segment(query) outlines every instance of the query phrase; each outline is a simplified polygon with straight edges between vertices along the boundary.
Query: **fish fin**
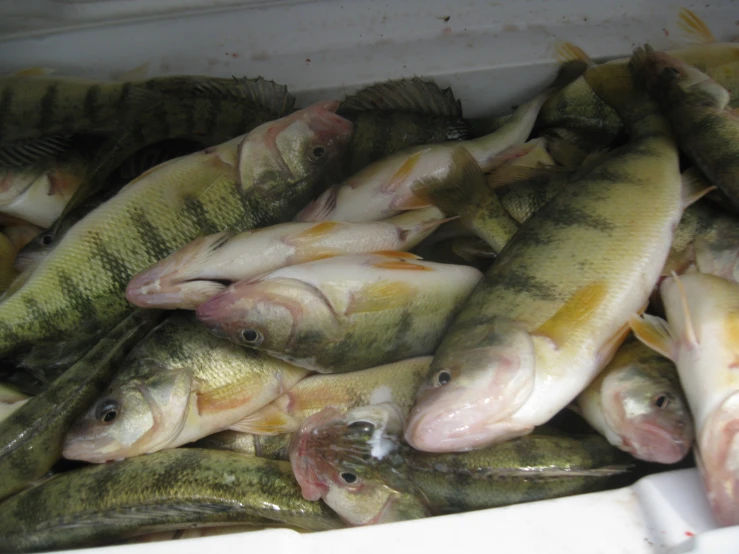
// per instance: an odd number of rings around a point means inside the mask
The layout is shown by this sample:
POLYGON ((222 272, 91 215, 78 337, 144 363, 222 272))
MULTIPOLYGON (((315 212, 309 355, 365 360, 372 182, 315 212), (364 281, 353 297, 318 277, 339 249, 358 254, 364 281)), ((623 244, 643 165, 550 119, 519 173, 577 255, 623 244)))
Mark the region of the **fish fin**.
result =
POLYGON ((147 61, 131 69, 121 73, 114 73, 112 76, 114 80, 126 82, 129 81, 137 81, 144 80, 147 76, 149 71, 150 63, 147 61))
MULTIPOLYGON (((350 315, 358 313, 373 312, 401 308, 407 305, 409 299, 415 296, 418 291, 415 287, 407 283, 399 281, 380 281, 368 285, 356 292, 352 294, 349 304, 346 310, 346 315, 350 315)), ((401 262, 394 262, 399 264, 412 265, 401 262)), ((396 269, 394 266, 390 269, 396 269)))
POLYGON ((372 264, 372 267, 383 269, 397 270, 412 271, 433 271, 433 268, 426 266, 421 265, 408 262, 398 261, 389 261, 387 262, 379 262, 372 264))
POLYGON ((440 179, 431 177, 422 179, 414 185, 412 190, 413 194, 423 200, 434 204, 441 210, 449 215, 457 215, 465 212, 471 207, 475 207, 492 194, 487 184, 485 176, 477 163, 470 153, 464 147, 460 146, 454 149, 450 156, 451 163, 450 178, 440 179))
POLYGON ((578 168, 586 157, 587 153, 576 145, 562 137, 556 136, 547 136, 547 149, 552 158, 558 163, 569 169, 574 169, 578 168))
POLYGON ((21 69, 10 74, 10 76, 15 77, 26 77, 45 76, 54 74, 55 70, 50 68, 38 67, 30 67, 21 69))
POLYGON ((476 473, 476 477, 487 478, 494 476, 515 475, 522 475, 535 473, 537 478, 543 478, 552 477, 554 478, 568 476, 589 477, 600 476, 605 477, 617 475, 624 473, 630 470, 634 466, 628 465, 618 465, 614 464, 597 468, 584 468, 578 469, 572 468, 544 467, 532 472, 531 468, 496 468, 476 473))
POLYGON ((323 221, 303 230, 286 236, 282 240, 283 243, 291 245, 303 245, 306 243, 310 244, 317 240, 324 238, 329 235, 336 232, 337 228, 346 225, 345 223, 333 221, 323 221))
POLYGON ((67 135, 52 135, 30 140, 16 141, 0 145, 0 167, 23 168, 45 162, 49 163, 69 149, 71 142, 71 137, 67 135))
POLYGON ((684 41, 693 44, 708 44, 717 42, 716 38, 702 19, 690 9, 686 8, 682 8, 678 14, 677 25, 682 32, 684 41))
POLYGON ((674 340, 667 322, 663 319, 649 314, 644 314, 640 316, 633 315, 629 320, 630 327, 634 334, 640 341, 653 350, 667 358, 673 360, 674 340))
POLYGON ((534 331, 532 335, 545 337, 552 341, 557 349, 566 343, 572 332, 572 328, 581 325, 596 315, 600 310, 602 304, 608 293, 607 286, 601 282, 596 282, 585 286, 576 291, 565 304, 558 309, 556 313, 534 331))
POLYGON ((404 251, 386 250, 381 251, 376 251, 371 254, 377 256, 382 256, 390 258, 398 258, 410 260, 417 260, 422 259, 421 256, 408 252, 404 251))
POLYGON ((686 335, 685 338, 689 346, 694 347, 698 346, 699 344, 693 323, 687 299, 687 294, 681 281, 677 274, 673 271, 671 275, 674 280, 679 291, 681 305, 686 323, 685 330, 686 335))
POLYGON ((601 99, 612 107, 624 118, 625 111, 631 106, 635 99, 646 99, 646 91, 634 86, 634 82, 644 82, 641 78, 634 78, 643 66, 641 60, 647 56, 639 54, 642 49, 637 48, 628 64, 603 64, 590 68, 584 75, 585 81, 601 99))
POLYGON ((272 436, 291 432, 298 429, 299 423, 291 416, 284 411, 270 404, 249 415, 228 427, 229 430, 260 435, 272 436))
POLYGON ((337 201, 339 189, 339 185, 334 185, 328 189, 316 199, 312 201, 295 217, 294 221, 301 221, 305 222, 312 221, 321 221, 326 219, 331 212, 335 209, 337 201))
POLYGON ((716 187, 711 185, 702 173, 695 167, 691 167, 681 174, 683 205, 683 209, 685 209, 702 198, 702 197, 716 189, 716 187))
POLYGON ((253 399, 253 396, 248 387, 244 386, 248 384, 248 379, 243 379, 240 381, 234 382, 224 386, 209 390, 208 392, 196 392, 196 401, 197 409, 199 414, 211 414, 236 408, 253 399))
POLYGON ((598 348, 597 357, 598 366, 602 368, 606 366, 614 356, 616 352, 626 339, 630 332, 630 324, 627 322, 609 339, 598 348))
POLYGON ((489 187, 493 190, 511 185, 515 186, 516 183, 537 178, 547 177, 560 172, 555 168, 546 166, 536 167, 529 167, 513 165, 505 165, 497 168, 486 176, 486 180, 489 187))
POLYGON ((239 78, 233 77, 240 86, 243 98, 253 100, 266 107, 278 117, 284 116, 294 111, 295 97, 289 93, 286 86, 277 84, 273 81, 262 78, 239 78))
POLYGON ((462 111, 461 102, 455 98, 451 88, 441 89, 436 83, 427 81, 415 77, 411 79, 392 80, 366 87, 345 98, 338 108, 337 113, 369 111, 401 111, 429 115, 451 117, 462 117, 462 111))
POLYGON ((595 62, 578 46, 570 42, 558 42, 555 46, 555 57, 557 61, 563 64, 567 62, 578 60, 585 63, 589 67, 596 66, 595 62))
POLYGON ((393 193, 404 184, 420 161, 424 154, 428 152, 428 149, 422 149, 410 154, 395 172, 382 187, 382 192, 389 193, 393 193))

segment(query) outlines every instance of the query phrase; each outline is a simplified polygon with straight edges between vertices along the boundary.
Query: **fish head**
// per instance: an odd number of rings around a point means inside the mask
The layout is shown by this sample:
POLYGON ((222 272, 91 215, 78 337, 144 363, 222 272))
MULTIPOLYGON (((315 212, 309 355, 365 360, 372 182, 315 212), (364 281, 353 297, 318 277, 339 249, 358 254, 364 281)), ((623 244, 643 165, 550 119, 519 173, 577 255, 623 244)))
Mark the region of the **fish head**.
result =
MULTIPOLYGON (((100 463, 157 451, 167 447, 178 437, 186 421, 190 405, 193 380, 191 371, 184 369, 174 369, 161 367, 152 367, 147 376, 138 376, 126 382, 115 381, 111 386, 68 431, 63 447, 64 458, 100 463)), ((150 360, 139 360, 155 366, 150 360)))
POLYGON ((336 101, 323 101, 312 105, 278 120, 261 125, 248 134, 240 145, 239 168, 242 185, 251 194, 264 193, 279 199, 283 193, 302 183, 313 183, 321 179, 345 150, 352 136, 353 126, 351 122, 335 113, 340 103, 336 101))
POLYGON ((292 361, 291 355, 320 348, 321 337, 336 323, 335 314, 322 295, 313 287, 299 280, 290 278, 276 278, 265 280, 243 281, 234 284, 198 307, 196 311, 197 317, 217 335, 227 338, 240 345, 265 351, 276 357, 292 361))
POLYGON ((419 450, 430 452, 445 452, 466 451, 527 433, 531 427, 507 421, 508 417, 515 413, 529 397, 534 386, 535 357, 533 340, 528 332, 513 325, 497 322, 491 326, 480 325, 470 330, 466 339, 455 348, 446 348, 442 345, 433 360, 427 379, 418 391, 415 404, 409 415, 405 436, 409 444, 419 450), (473 342, 478 345, 471 348, 473 342))
MULTIPOLYGON (((692 446, 694 433, 692 419, 686 400, 682 392, 674 365, 663 372, 657 367, 650 368, 639 365, 636 361, 622 371, 611 373, 605 377, 601 386, 601 394, 604 419, 613 432, 620 437, 623 449, 642 460, 666 464, 675 463, 684 458, 692 446)), ((653 359, 653 364, 673 365, 668 359, 653 359)))

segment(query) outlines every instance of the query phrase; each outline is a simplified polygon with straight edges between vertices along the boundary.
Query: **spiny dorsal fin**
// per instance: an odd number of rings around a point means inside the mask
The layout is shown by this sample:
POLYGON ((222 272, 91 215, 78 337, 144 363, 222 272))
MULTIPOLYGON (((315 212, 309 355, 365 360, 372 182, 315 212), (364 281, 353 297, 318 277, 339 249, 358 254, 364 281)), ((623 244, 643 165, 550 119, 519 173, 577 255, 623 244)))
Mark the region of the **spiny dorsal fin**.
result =
POLYGON ((338 109, 338 113, 365 111, 402 111, 430 115, 453 117, 462 117, 462 109, 460 101, 455 98, 451 88, 442 89, 434 82, 425 81, 417 77, 411 79, 399 79, 373 85, 360 90, 345 99, 338 109))
POLYGON ((16 141, 0 145, 0 167, 17 168, 21 168, 39 164, 43 162, 52 160, 66 151, 70 147, 71 137, 68 135, 55 135, 43 137, 38 139, 16 141))
POLYGON ((693 44, 708 44, 717 42, 717 40, 703 20, 696 14, 688 8, 682 8, 678 15, 677 25, 683 35, 683 39, 687 42, 693 44))

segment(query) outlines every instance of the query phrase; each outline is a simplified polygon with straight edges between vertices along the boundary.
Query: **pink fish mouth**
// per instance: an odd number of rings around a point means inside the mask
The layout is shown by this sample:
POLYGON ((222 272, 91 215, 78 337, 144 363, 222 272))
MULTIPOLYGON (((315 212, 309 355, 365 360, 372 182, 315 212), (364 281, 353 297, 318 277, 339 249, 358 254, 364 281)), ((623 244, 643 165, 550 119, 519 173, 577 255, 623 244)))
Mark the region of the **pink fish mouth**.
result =
POLYGON ((72 460, 80 460, 92 463, 103 463, 125 457, 125 452, 122 452, 122 446, 117 440, 112 437, 103 436, 98 438, 82 437, 72 440, 65 440, 63 447, 62 456, 67 459, 72 460), (113 452, 109 455, 107 452, 113 452))
POLYGON ((315 443, 320 441, 319 434, 321 426, 340 417, 340 411, 334 408, 325 408, 325 409, 307 418, 291 440, 289 448, 289 456, 294 475, 300 486, 303 496, 306 500, 313 501, 319 500, 329 492, 329 487, 322 475, 334 470, 315 454, 315 443))
POLYGON ((677 463, 687 455, 692 445, 692 440, 685 440, 681 437, 655 423, 649 423, 642 421, 636 421, 620 433, 623 443, 623 449, 639 459, 652 462, 667 464, 677 463))

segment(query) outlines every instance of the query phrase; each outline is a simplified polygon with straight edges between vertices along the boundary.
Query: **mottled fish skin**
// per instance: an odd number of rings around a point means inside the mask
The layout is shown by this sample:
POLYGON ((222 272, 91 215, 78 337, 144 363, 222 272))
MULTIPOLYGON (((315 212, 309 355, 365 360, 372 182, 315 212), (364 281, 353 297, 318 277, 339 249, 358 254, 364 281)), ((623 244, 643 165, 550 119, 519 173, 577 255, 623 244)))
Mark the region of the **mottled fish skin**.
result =
POLYGON ((385 402, 391 402, 398 406, 403 415, 407 414, 413 402, 416 391, 427 371, 432 358, 431 356, 422 356, 367 369, 336 375, 312 375, 302 380, 286 393, 263 408, 240 421, 238 425, 239 430, 260 435, 273 435, 295 432, 306 418, 329 406, 344 411, 360 406, 385 402))
POLYGON ((334 221, 315 223, 285 223, 236 234, 224 233, 200 237, 132 278, 126 290, 126 298, 139 307, 172 309, 194 309, 227 287, 228 283, 254 278, 280 268, 335 256, 388 250, 397 251, 409 250, 430 234, 446 219, 443 213, 434 206, 425 209, 407 212, 383 221, 357 224, 334 221))
POLYGON ((138 310, 123 321, 85 355, 81 360, 71 367, 44 392, 34 397, 0 424, 0 470, 4 478, 0 481, 0 499, 24 488, 34 480, 44 475, 61 456, 64 435, 70 425, 102 391, 114 373, 117 364, 141 337, 153 327, 159 318, 158 312, 138 310))
POLYGON ((207 436, 189 445, 196 448, 223 450, 237 452, 243 455, 252 456, 276 460, 289 461, 289 454, 288 450, 292 434, 288 433, 273 436, 259 435, 246 432, 227 430, 207 436))
POLYGON ((681 388, 674 363, 650 349, 632 337, 621 346, 611 361, 591 384, 580 394, 575 402, 580 414, 613 445, 641 460, 666 464, 677 463, 685 457, 692 446, 694 434, 692 420, 686 400, 681 388))
POLYGON ((197 318, 208 327, 239 344, 258 349, 310 370, 325 373, 353 371, 433 352, 455 314, 479 280, 481 273, 472 267, 424 262, 413 255, 401 252, 377 253, 336 257, 284 268, 254 280, 238 282, 197 308, 197 318))
MULTIPOLYGON (((291 444, 291 456, 294 472, 306 498, 321 497, 347 521, 354 524, 374 523, 378 516, 387 522, 387 505, 361 506, 365 491, 380 489, 414 497, 427 512, 434 515, 475 510, 591 492, 616 485, 618 476, 625 472, 629 457, 609 445, 603 438, 595 434, 573 437, 554 434, 531 435, 472 452, 452 454, 428 454, 412 449, 402 441, 402 421, 391 421, 397 413, 392 406, 381 405, 356 409, 344 414, 336 410, 326 410, 307 419, 291 444), (350 520, 345 512, 352 510, 364 514, 364 521, 350 520)), ((392 495, 386 491, 387 503, 392 502, 392 495)))
POLYGON ((327 100, 276 121, 260 126, 249 134, 212 148, 162 164, 126 186, 118 195, 89 214, 74 226, 55 249, 40 262, 24 285, 0 305, 0 355, 42 340, 55 339, 84 325, 108 327, 118 321, 130 308, 124 297, 125 287, 132 276, 198 236, 230 229, 243 230, 288 220, 318 190, 325 172, 344 147, 351 133, 351 124, 333 113, 338 103, 327 100))
POLYGON ((100 463, 176 447, 225 429, 279 397, 307 375, 307 371, 254 350, 244 349, 226 340, 215 337, 196 321, 192 314, 176 313, 141 341, 121 363, 119 373, 107 388, 71 426, 64 440, 63 453, 64 458, 100 463))
POLYGON ((23 552, 86 547, 107 544, 123 539, 167 529, 230 524, 250 524, 256 527, 288 526, 300 529, 318 531, 343 527, 340 521, 325 505, 303 500, 288 463, 244 456, 237 453, 196 449, 177 449, 105 465, 86 467, 59 475, 4 502, 0 507, 0 538, 5 552, 23 552))
POLYGON ((0 382, 0 422, 8 418, 12 413, 16 411, 28 401, 29 396, 19 391, 16 387, 0 382))
POLYGON ((569 186, 566 194, 559 194, 528 220, 496 259, 451 326, 435 355, 427 381, 423 386, 408 423, 406 438, 417 449, 439 452, 461 451, 479 447, 529 433, 571 402, 604 367, 626 335, 630 315, 643 309, 664 264, 682 210, 681 187, 677 149, 658 106, 631 88, 614 86, 610 75, 591 71, 592 85, 619 108, 630 125, 630 142, 569 186))

